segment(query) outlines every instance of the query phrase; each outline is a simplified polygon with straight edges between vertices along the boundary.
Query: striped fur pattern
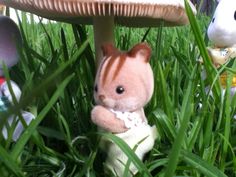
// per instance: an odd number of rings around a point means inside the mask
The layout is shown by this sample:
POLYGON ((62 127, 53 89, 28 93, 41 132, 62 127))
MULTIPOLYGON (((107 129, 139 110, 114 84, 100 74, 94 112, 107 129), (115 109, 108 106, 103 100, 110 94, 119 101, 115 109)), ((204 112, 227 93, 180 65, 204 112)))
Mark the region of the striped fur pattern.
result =
POLYGON ((153 75, 152 70, 148 62, 150 58, 151 51, 147 44, 141 43, 132 48, 129 52, 123 52, 119 51, 112 46, 111 45, 107 45, 103 47, 104 60, 102 62, 98 70, 95 87, 98 91, 94 93, 96 102, 110 108, 115 109, 121 111, 134 111, 141 108, 148 102, 152 95, 153 89, 153 75), (122 94, 118 94, 117 90, 119 86, 126 90, 122 94), (139 95, 136 94, 139 93, 139 95))

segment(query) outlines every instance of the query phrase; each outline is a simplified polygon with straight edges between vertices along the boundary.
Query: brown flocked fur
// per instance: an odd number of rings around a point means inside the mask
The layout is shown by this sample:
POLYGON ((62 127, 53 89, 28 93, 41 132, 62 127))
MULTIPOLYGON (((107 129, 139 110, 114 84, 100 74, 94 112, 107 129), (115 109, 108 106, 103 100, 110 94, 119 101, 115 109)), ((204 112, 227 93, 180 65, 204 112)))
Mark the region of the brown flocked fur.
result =
MULTIPOLYGON (((154 85, 153 73, 149 62, 151 54, 151 48, 145 43, 136 44, 129 52, 122 52, 110 45, 109 44, 102 47, 104 57, 97 72, 94 95, 97 104, 92 111, 92 121, 101 129, 112 133, 121 138, 132 148, 143 139, 147 138, 140 144, 135 152, 137 156, 141 159, 143 158, 144 154, 151 150, 154 144, 154 141, 156 137, 156 130, 155 126, 152 127, 148 125, 146 117, 144 113, 143 108, 152 97, 154 85)), ((126 156, 114 143, 107 144, 106 142, 107 147, 103 147, 108 153, 108 157, 105 164, 118 176, 122 176, 127 160, 126 156), (123 165, 120 161, 124 163, 123 165)), ((130 169, 131 174, 137 173, 137 170, 133 164, 131 164, 130 169)))

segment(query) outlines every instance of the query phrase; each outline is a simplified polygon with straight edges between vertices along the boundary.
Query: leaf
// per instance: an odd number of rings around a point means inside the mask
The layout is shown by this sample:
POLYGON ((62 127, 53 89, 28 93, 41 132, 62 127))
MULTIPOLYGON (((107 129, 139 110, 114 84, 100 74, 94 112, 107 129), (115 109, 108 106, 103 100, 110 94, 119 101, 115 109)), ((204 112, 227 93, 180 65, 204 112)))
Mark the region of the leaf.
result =
POLYGON ((31 123, 25 130, 21 137, 19 139, 14 147, 12 153, 11 151, 11 156, 13 159, 17 159, 17 158, 24 148, 25 145, 34 132, 49 110, 50 110, 57 100, 61 95, 68 83, 70 82, 74 75, 72 73, 72 75, 66 78, 58 87, 58 88, 51 98, 48 102, 48 103, 35 119, 31 123))
POLYGON ((192 106, 191 99, 192 101, 192 96, 194 76, 196 74, 197 66, 197 64, 191 74, 190 80, 189 80, 187 89, 184 96, 182 105, 180 117, 181 119, 181 125, 178 133, 175 140, 169 156, 169 161, 166 170, 165 177, 168 177, 173 176, 177 166, 180 152, 183 141, 184 143, 185 132, 187 129, 190 118, 192 111, 191 104, 192 106))
POLYGON ((120 138, 112 134, 108 133, 106 133, 98 132, 98 134, 112 141, 118 146, 119 146, 124 153, 125 153, 128 158, 129 159, 130 159, 137 168, 139 171, 140 172, 144 172, 144 174, 150 177, 151 177, 151 175, 147 168, 146 167, 143 163, 137 156, 133 150, 120 138))
POLYGON ((0 148, 0 161, 1 161, 7 166, 10 171, 11 169, 11 172, 17 176, 22 177, 24 176, 20 169, 11 156, 1 145, 0 148))
POLYGON ((198 156, 185 150, 182 150, 181 152, 181 156, 185 162, 189 164, 194 168, 202 172, 205 176, 210 177, 227 177, 224 173, 214 166, 203 160, 198 156))
POLYGON ((198 47, 199 47, 200 53, 202 57, 207 74, 207 78, 208 77, 211 84, 213 84, 213 88, 214 92, 213 93, 216 99, 220 99, 220 94, 221 92, 220 87, 220 83, 218 82, 214 82, 214 78, 217 73, 215 68, 214 68, 210 58, 209 57, 204 41, 200 31, 200 29, 195 17, 187 0, 185 0, 185 4, 186 12, 188 16, 191 27, 192 30, 195 37, 196 42, 198 47))

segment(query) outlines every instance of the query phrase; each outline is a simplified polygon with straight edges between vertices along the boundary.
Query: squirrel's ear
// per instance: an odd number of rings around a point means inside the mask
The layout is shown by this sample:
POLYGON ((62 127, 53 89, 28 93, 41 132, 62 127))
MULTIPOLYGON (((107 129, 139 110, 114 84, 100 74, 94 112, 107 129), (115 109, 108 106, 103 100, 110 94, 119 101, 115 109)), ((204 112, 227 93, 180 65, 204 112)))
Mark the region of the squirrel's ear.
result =
POLYGON ((21 35, 17 25, 16 26, 15 22, 8 17, 0 15, 0 59, 1 63, 3 62, 9 67, 10 67, 16 64, 18 60, 19 56, 18 51, 18 47, 21 47, 22 40, 21 39, 21 35))
POLYGON ((136 58, 134 57, 136 57, 140 58, 146 62, 149 62, 151 55, 151 48, 147 45, 149 44, 144 43, 140 43, 136 45, 128 52, 128 56, 136 58), (138 57, 139 56, 141 57, 138 57))
POLYGON ((103 57, 104 56, 109 56, 113 55, 113 54, 118 52, 118 50, 113 46, 114 45, 109 43, 107 44, 102 45, 101 49, 102 48, 103 57))

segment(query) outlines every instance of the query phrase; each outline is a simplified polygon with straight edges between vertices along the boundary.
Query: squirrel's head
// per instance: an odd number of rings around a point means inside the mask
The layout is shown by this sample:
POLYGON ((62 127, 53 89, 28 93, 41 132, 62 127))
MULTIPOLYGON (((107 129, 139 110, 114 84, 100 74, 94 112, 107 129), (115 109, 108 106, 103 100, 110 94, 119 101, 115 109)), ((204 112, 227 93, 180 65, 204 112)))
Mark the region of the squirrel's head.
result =
POLYGON ((102 47, 104 57, 101 63, 96 76, 96 80, 94 90, 94 96, 97 103, 109 108, 116 110, 123 111, 133 111, 142 108, 150 99, 152 95, 154 86, 153 72, 149 63, 150 58, 151 54, 151 50, 149 46, 145 43, 141 43, 134 46, 130 51, 126 52, 122 52, 115 48, 109 44, 102 47))

